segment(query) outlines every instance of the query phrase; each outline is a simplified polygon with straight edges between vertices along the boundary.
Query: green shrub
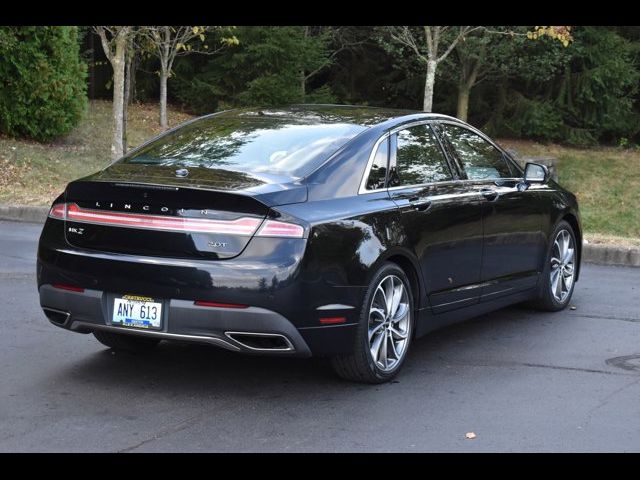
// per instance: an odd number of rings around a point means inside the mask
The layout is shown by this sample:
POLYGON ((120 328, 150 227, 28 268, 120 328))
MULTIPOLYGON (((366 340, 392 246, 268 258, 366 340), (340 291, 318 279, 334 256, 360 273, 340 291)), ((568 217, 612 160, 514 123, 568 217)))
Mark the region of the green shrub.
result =
POLYGON ((260 76, 248 82, 246 90, 238 95, 238 99, 243 103, 247 105, 259 105, 263 106, 282 105, 293 103, 299 103, 303 101, 303 97, 300 90, 298 80, 295 76, 286 72, 274 74, 269 74, 260 76))
POLYGON ((550 103, 534 100, 529 100, 524 103, 525 107, 519 120, 521 123, 520 134, 526 138, 549 140, 557 140, 559 135, 559 129, 563 121, 561 113, 550 103))
POLYGON ((175 76, 170 79, 173 94, 186 110, 191 113, 198 115, 202 115, 215 112, 218 108, 221 91, 213 83, 208 83, 197 77, 193 77, 190 81, 179 76, 175 76))
POLYGON ((338 103, 338 99, 331 89, 329 85, 326 84, 310 92, 305 96, 304 101, 305 103, 316 104, 334 104, 338 103))
POLYGON ((80 59, 77 27, 49 26, 5 26, 0 28, 0 132, 13 136, 32 138, 41 141, 49 141, 68 132, 78 123, 87 104, 86 87, 86 66, 80 59))
POLYGON ((551 103, 535 99, 530 99, 517 92, 510 92, 506 107, 501 110, 501 115, 493 115, 483 127, 487 133, 491 135, 512 138, 529 138, 544 141, 561 140, 563 123, 562 113, 556 109, 551 103))

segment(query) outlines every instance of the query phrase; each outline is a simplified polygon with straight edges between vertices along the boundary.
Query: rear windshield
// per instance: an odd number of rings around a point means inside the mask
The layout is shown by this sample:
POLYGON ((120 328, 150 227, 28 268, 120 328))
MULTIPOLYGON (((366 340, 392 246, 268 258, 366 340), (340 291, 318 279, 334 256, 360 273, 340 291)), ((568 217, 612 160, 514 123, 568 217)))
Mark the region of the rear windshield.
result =
POLYGON ((122 162, 130 164, 150 164, 168 166, 201 167, 248 172, 282 173, 296 177, 309 173, 349 140, 366 128, 360 125, 345 123, 315 124, 301 124, 286 118, 246 118, 236 117, 228 118, 212 117, 196 121, 162 137, 124 158, 122 162))

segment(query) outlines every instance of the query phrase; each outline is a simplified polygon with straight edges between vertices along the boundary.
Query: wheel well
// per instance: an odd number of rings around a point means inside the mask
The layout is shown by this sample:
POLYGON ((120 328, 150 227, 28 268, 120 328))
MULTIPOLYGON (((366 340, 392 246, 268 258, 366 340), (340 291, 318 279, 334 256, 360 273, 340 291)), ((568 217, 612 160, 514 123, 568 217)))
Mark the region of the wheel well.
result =
POLYGON ((582 257, 582 241, 583 243, 582 235, 577 218, 572 214, 568 213, 561 219, 566 221, 572 228, 576 237, 576 246, 578 250, 578 267, 576 277, 576 282, 579 277, 580 266, 582 257))
POLYGON ((405 273, 409 279, 414 300, 414 308, 417 310, 421 304, 420 287, 420 281, 414 265, 408 258, 402 255, 394 255, 386 259, 386 261, 392 262, 398 265, 405 273))

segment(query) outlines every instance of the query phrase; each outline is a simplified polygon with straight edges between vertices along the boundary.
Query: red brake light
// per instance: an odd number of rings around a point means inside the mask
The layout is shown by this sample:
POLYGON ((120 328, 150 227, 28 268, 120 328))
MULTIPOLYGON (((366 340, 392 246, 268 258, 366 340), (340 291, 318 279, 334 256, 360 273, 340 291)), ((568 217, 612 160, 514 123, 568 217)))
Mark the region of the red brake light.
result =
POLYGON ((179 232, 195 232, 240 235, 249 236, 253 234, 262 221, 258 218, 244 217, 229 221, 208 219, 128 213, 104 210, 98 210, 83 208, 74 203, 67 204, 66 218, 71 221, 94 224, 179 232))
POLYGON ((241 309, 248 308, 248 305, 238 304, 222 303, 218 302, 204 301, 198 300, 193 303, 197 306, 207 307, 224 308, 230 308, 241 309))
MULTIPOLYGON (((53 218, 77 222, 104 225, 179 232, 195 232, 252 236, 261 223, 260 219, 252 217, 244 217, 233 220, 221 220, 129 213, 105 210, 98 210, 85 208, 73 203, 61 203, 53 206, 48 215, 53 218)), ((271 220, 265 220, 255 236, 268 237, 304 238, 304 228, 297 224, 271 220)))
POLYGON ((303 238, 304 234, 304 228, 300 225, 272 220, 267 220, 260 229, 256 235, 263 237, 280 237, 299 238, 303 238))
POLYGON ((59 289, 75 292, 82 293, 84 292, 84 288, 66 284, 53 284, 53 287, 59 289))
POLYGON ((52 207, 49 213, 49 217, 55 218, 58 219, 62 219, 64 220, 66 216, 66 204, 64 203, 59 203, 61 204, 57 204, 52 207))

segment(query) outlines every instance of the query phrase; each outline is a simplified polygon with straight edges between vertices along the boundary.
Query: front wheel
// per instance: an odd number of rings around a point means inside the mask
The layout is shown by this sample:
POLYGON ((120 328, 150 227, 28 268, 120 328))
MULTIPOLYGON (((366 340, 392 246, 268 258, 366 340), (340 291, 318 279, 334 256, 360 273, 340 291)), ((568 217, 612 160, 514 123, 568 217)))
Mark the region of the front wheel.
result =
POLYGON ((366 293, 357 330, 354 348, 351 354, 337 356, 331 359, 332 366, 338 375, 347 380, 370 383, 381 383, 391 380, 399 371, 406 358, 413 332, 414 318, 414 305, 409 281, 403 270, 394 263, 387 262, 381 266, 372 279, 366 293))
POLYGON ((564 309, 570 301, 574 289, 578 258, 578 251, 576 247, 576 240, 574 232, 570 224, 563 220, 555 228, 551 236, 551 240, 542 274, 540 289, 537 299, 533 302, 533 306, 542 310, 551 311, 558 311, 564 309))

